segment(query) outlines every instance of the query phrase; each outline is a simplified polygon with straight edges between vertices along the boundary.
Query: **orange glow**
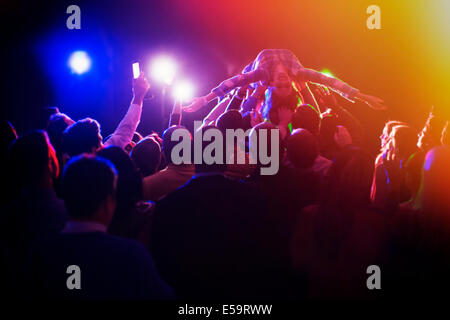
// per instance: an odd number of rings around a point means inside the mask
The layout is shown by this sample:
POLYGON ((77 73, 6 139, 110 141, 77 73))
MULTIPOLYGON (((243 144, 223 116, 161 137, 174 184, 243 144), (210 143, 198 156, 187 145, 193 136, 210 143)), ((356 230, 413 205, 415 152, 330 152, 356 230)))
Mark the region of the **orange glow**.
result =
POLYGON ((236 0, 222 1, 192 0, 188 1, 174 1, 178 17, 195 33, 201 34, 228 64, 230 60, 236 64, 234 70, 240 70, 264 48, 288 48, 294 52, 305 67, 316 69, 330 68, 337 77, 364 92, 378 96, 384 100, 389 109, 384 115, 377 115, 379 123, 386 120, 397 118, 410 123, 414 126, 421 127, 432 104, 448 118, 450 115, 450 82, 448 78, 450 71, 450 0, 377 0, 376 4, 381 8, 381 30, 369 30, 366 26, 367 15, 366 8, 374 2, 367 0, 264 1, 250 0, 244 1, 236 0))

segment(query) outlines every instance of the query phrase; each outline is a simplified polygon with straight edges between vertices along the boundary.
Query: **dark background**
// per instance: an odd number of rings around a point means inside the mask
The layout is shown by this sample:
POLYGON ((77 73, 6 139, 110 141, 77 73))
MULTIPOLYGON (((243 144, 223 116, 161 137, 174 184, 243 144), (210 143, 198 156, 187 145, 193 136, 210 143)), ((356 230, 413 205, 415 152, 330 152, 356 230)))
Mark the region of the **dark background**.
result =
MULTIPOLYGON (((225 78, 238 72, 264 48, 289 48, 296 54, 304 66, 318 70, 329 69, 336 76, 364 92, 383 98, 390 110, 382 112, 372 110, 360 103, 353 104, 338 98, 367 128, 367 146, 374 152, 378 146, 378 136, 385 120, 392 119, 407 121, 419 129, 423 124, 431 105, 448 117, 450 91, 448 77, 450 69, 450 0, 425 1, 341 0, 254 1, 250 0, 82 1, 26 2, 6 0, 1 5, 2 62, 1 117, 10 120, 20 133, 35 127, 42 107, 57 106, 75 120, 89 116, 100 121, 104 137, 112 132, 128 108, 131 97, 131 64, 137 60, 147 73, 153 56, 163 53, 174 57, 179 65, 179 77, 190 79, 196 85, 196 95, 203 95, 225 78), (91 71, 81 76, 71 74, 67 66, 67 60, 71 52, 79 49, 87 51, 92 59, 91 71), (367 30, 366 25, 366 7, 372 4, 381 6, 382 30, 367 30), (81 7, 81 30, 68 30, 66 9, 71 3, 81 7)), ((160 87, 152 82, 153 100, 146 102, 139 131, 144 134, 165 128, 158 114, 160 87)), ((186 122, 201 117, 201 113, 185 116, 186 122)), ((170 112, 172 102, 169 94, 165 112, 170 112)))

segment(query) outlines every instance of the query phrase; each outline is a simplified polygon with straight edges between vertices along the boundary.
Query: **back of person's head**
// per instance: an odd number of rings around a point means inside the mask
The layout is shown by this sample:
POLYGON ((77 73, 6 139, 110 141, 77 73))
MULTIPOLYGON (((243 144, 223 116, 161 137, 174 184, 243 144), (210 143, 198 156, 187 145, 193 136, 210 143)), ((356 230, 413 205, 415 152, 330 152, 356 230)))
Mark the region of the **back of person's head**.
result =
POLYGON ((390 120, 386 122, 385 125, 383 129, 383 134, 386 134, 386 138, 389 138, 389 136, 391 133, 392 129, 396 126, 402 125, 407 126, 408 124, 404 122, 396 120, 390 120))
POLYGON ((385 148, 389 141, 391 136, 392 130, 395 126, 401 126, 399 125, 408 126, 406 123, 400 121, 394 120, 390 120, 386 122, 382 131, 382 133, 379 138, 380 138, 381 144, 381 152, 386 152, 385 148))
POLYGON ((267 120, 277 125, 279 123, 278 110, 282 108, 285 108, 293 112, 294 112, 296 108, 300 105, 300 99, 297 92, 294 90, 288 95, 284 97, 277 95, 273 87, 269 87, 266 91, 266 97, 265 102, 262 108, 262 116, 267 120))
POLYGON ((148 138, 153 138, 160 146, 161 148, 162 146, 163 139, 162 141, 162 139, 157 132, 152 131, 152 133, 151 133, 145 137, 148 138))
POLYGON ((352 146, 347 146, 340 151, 334 160, 327 174, 322 203, 326 204, 330 207, 341 208, 354 208, 360 206, 369 205, 370 201, 370 193, 374 168, 373 160, 368 153, 359 148, 352 146))
POLYGON ((387 155, 388 159, 392 159, 405 160, 414 153, 417 149, 416 142, 417 136, 416 132, 412 128, 408 126, 401 125, 399 126, 394 126, 391 132, 390 137, 390 148, 387 155))
POLYGON ((131 158, 134 162, 142 175, 144 177, 154 174, 158 169, 161 162, 161 148, 158 142, 153 138, 146 137, 138 142, 130 154, 131 158))
POLYGON ((142 179, 134 163, 123 149, 117 146, 110 146, 100 150, 96 155, 102 158, 109 160, 114 166, 118 172, 117 189, 116 197, 118 209, 124 209, 128 210, 135 207, 136 202, 142 199, 142 179))
POLYGON ((49 124, 49 120, 51 116, 60 112, 58 107, 45 107, 38 110, 40 111, 38 117, 37 125, 36 129, 40 129, 45 130, 49 124))
POLYGON ((210 125, 201 127, 200 129, 203 137, 201 144, 202 150, 202 159, 201 163, 195 163, 195 169, 196 173, 221 173, 225 171, 226 167, 225 154, 226 156, 226 142, 225 137, 222 132, 215 125, 210 125), (216 141, 216 139, 221 139, 223 142, 216 141), (207 159, 208 155, 212 157, 212 159, 207 159), (213 149, 213 144, 218 147, 213 149), (206 140, 205 137, 209 137, 206 140))
MULTIPOLYGON (((162 140, 162 150, 167 163, 172 163, 172 158, 171 154, 174 147, 179 144, 182 138, 176 139, 172 137, 174 133, 175 132, 179 130, 184 130, 187 136, 188 133, 191 141, 192 141, 192 137, 188 130, 183 126, 177 125, 179 126, 172 126, 164 131, 162 140)), ((190 161, 192 163, 191 158, 190 161)), ((182 156, 184 155, 179 155, 182 156)))
POLYGON ((64 131, 63 136, 63 149, 70 157, 84 153, 94 153, 97 149, 101 147, 102 143, 102 138, 100 134, 100 125, 96 120, 89 118, 84 119, 80 120, 70 126, 64 131))
POLYGON ((47 132, 50 131, 56 131, 56 132, 61 134, 68 127, 74 124, 76 122, 67 115, 63 113, 55 113, 50 116, 49 120, 49 124, 47 127, 47 132))
POLYGON ((50 141, 54 147, 57 152, 62 152, 62 139, 64 131, 70 126, 76 122, 69 117, 63 113, 58 113, 51 115, 48 124, 47 131, 50 141))
POLYGON ((318 136, 320 129, 321 116, 319 112, 312 106, 308 104, 301 104, 296 110, 292 118, 292 129, 296 129, 300 128, 308 130, 312 135, 318 136))
POLYGON ((40 185, 43 183, 50 183, 59 175, 59 167, 55 152, 51 144, 50 143, 46 131, 38 131, 30 132, 20 137, 13 142, 10 147, 8 161, 16 178, 17 178, 21 186, 26 185, 40 185))
POLYGON ((304 129, 295 129, 292 133, 287 140, 287 156, 290 162, 297 168, 302 169, 306 169, 311 167, 319 154, 318 144, 316 139, 308 130, 304 129))
POLYGON ((63 192, 63 198, 70 218, 84 220, 95 220, 99 209, 106 211, 108 216, 104 222, 108 224, 112 216, 115 209, 115 196, 117 172, 113 164, 108 160, 86 154, 74 157, 69 161, 64 170, 62 182, 63 192))
POLYGON ((134 132, 133 136, 132 141, 137 144, 137 143, 143 139, 143 137, 140 133, 136 131, 137 132, 134 132))
POLYGON ((241 113, 237 110, 228 110, 228 111, 219 116, 219 117, 216 121, 216 125, 224 134, 226 133, 226 129, 232 129, 234 130, 239 129, 243 129, 243 121, 241 113))
POLYGON ((427 151, 434 147, 439 146, 441 142, 442 131, 445 125, 445 121, 433 110, 431 110, 426 121, 426 122, 419 135, 419 138, 417 142, 417 146, 423 151, 427 151))
POLYGON ((256 155, 260 155, 260 148, 266 148, 268 156, 269 155, 272 157, 271 153, 273 149, 275 153, 278 152, 278 156, 280 163, 284 156, 284 147, 282 142, 280 133, 275 125, 269 122, 261 122, 252 128, 249 137, 249 147, 250 153, 257 152, 257 154, 250 154, 253 157, 257 157, 258 165, 262 165, 260 162, 260 157, 256 155), (261 129, 265 131, 267 139, 265 144, 261 141, 262 133, 261 129), (275 140, 272 136, 275 131, 278 131, 278 140, 275 140), (277 145, 275 146, 272 145, 273 141, 277 145))

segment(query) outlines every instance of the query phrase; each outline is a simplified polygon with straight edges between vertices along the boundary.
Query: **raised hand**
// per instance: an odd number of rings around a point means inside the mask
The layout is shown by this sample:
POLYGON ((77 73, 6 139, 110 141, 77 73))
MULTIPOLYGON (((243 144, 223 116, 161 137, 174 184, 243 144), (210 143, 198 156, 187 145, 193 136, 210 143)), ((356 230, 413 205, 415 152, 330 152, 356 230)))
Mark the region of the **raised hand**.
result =
POLYGON ((332 108, 337 106, 337 101, 335 96, 332 91, 327 88, 327 87, 320 85, 318 85, 314 91, 314 95, 317 100, 320 106, 326 107, 330 107, 332 108))
POLYGON ((368 105, 370 107, 375 110, 386 110, 387 108, 384 104, 383 106, 384 101, 381 99, 377 97, 361 93, 362 92, 360 92, 356 94, 356 98, 362 101, 368 105))
POLYGON ((249 88, 249 86, 243 86, 239 88, 236 93, 238 97, 240 97, 242 99, 246 97, 247 96, 247 92, 249 88))
POLYGON ((204 97, 198 97, 193 99, 191 104, 183 107, 183 111, 188 112, 193 112, 197 111, 203 107, 207 102, 207 99, 204 97))
POLYGON ((178 99, 175 99, 172 111, 172 114, 181 114, 182 108, 182 103, 181 99, 177 98, 178 99))
POLYGON ((352 143, 352 138, 347 128, 343 126, 339 125, 338 124, 336 133, 334 135, 334 140, 336 144, 337 145, 341 148, 345 147, 345 146, 353 144, 352 143))
POLYGON ((145 96, 150 88, 150 85, 145 76, 144 72, 141 72, 140 76, 136 79, 133 80, 133 103, 140 104, 142 104, 143 101, 145 96))

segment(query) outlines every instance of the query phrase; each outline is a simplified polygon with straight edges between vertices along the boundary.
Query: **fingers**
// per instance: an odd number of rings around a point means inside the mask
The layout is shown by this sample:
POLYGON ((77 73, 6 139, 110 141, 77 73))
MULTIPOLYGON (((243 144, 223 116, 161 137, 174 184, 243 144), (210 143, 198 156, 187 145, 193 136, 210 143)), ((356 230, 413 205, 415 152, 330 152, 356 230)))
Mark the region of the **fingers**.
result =
POLYGON ((382 99, 377 97, 365 94, 362 94, 362 98, 363 100, 368 102, 371 103, 380 103, 380 104, 384 102, 382 99))
POLYGON ((204 106, 203 105, 207 103, 206 99, 203 97, 199 98, 194 98, 193 102, 190 105, 183 107, 183 111, 190 113, 190 112, 194 112, 200 109, 204 106))
POLYGON ((366 102, 366 104, 370 107, 375 110, 387 110, 387 107, 384 105, 380 103, 372 103, 366 102))
POLYGON ((380 98, 374 96, 363 94, 360 93, 360 99, 366 103, 367 104, 373 109, 376 110, 386 110, 387 108, 384 104, 384 100, 380 98))
POLYGON ((149 83, 146 77, 145 78, 145 74, 142 70, 138 78, 134 79, 133 80, 134 83, 140 84, 144 84, 149 86, 149 83))
POLYGON ((338 146, 342 147, 352 144, 352 139, 350 134, 347 128, 343 126, 338 125, 336 133, 334 135, 334 140, 338 146))
POLYGON ((195 111, 192 107, 192 105, 188 105, 190 106, 183 107, 183 111, 190 113, 195 111))
POLYGON ((376 103, 382 104, 384 101, 385 100, 381 100, 383 99, 377 97, 371 96, 369 101, 372 101, 376 103))

